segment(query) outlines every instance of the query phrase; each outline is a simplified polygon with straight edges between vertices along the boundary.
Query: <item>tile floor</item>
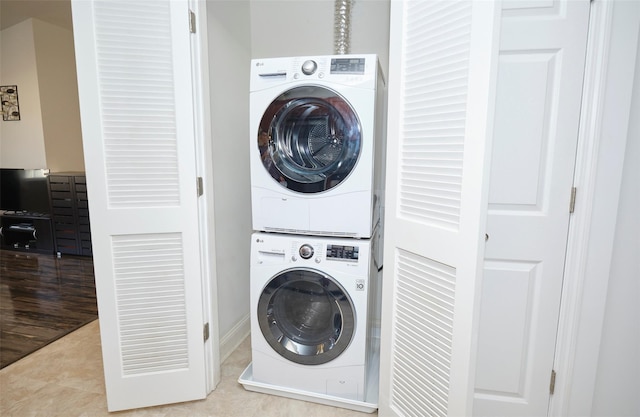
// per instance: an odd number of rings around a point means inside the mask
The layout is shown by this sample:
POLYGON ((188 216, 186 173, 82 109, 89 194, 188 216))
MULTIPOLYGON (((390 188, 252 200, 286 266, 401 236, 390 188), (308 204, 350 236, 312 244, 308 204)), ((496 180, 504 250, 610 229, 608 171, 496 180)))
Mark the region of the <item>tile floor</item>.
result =
POLYGON ((340 417, 364 417, 373 415, 354 411, 247 391, 236 381, 250 361, 250 346, 248 337, 222 365, 222 379, 216 390, 203 400, 186 403, 113 413, 108 413, 105 400, 98 320, 89 324, 9 366, 0 371, 0 417, 98 417, 102 416, 123 417, 255 417, 319 417, 323 416, 340 417))

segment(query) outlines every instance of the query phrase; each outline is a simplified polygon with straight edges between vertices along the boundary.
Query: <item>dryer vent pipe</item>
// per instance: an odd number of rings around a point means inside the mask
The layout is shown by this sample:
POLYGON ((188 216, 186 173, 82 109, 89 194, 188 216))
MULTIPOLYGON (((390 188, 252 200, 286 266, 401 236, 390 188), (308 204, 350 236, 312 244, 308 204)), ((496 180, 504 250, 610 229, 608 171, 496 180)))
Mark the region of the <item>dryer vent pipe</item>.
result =
POLYGON ((335 0, 334 27, 334 40, 335 54, 348 54, 350 50, 351 8, 354 0, 335 0))

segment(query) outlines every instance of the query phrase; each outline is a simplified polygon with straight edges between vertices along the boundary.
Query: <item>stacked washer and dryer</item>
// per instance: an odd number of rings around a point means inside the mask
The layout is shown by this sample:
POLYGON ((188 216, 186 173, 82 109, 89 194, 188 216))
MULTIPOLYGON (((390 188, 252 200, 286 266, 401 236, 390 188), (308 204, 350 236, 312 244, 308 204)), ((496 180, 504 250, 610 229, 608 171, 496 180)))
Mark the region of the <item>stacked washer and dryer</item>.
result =
POLYGON ((252 363, 239 379, 246 389, 366 411, 377 409, 377 391, 382 253, 381 234, 383 217, 385 86, 376 55, 335 55, 327 56, 260 59, 252 61, 250 88, 250 154, 253 234, 251 248, 250 288, 252 363))

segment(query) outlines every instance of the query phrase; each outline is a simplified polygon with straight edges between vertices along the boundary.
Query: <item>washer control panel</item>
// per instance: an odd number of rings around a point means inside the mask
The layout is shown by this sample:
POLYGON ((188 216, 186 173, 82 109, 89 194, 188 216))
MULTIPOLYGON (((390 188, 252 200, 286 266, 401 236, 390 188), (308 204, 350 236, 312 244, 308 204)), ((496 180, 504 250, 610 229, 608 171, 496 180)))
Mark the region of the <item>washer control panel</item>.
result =
POLYGON ((293 267, 313 267, 324 266, 342 271, 360 271, 364 272, 370 267, 372 262, 369 256, 371 248, 370 242, 346 238, 287 236, 268 233, 255 233, 253 236, 251 262, 256 265, 289 265, 293 267))
POLYGON ((328 244, 326 251, 326 258, 329 260, 342 260, 357 261, 359 258, 359 246, 352 246, 338 245, 328 244))
POLYGON ((358 246, 348 245, 326 244, 326 251, 322 245, 314 245, 309 243, 293 242, 292 253, 290 257, 291 261, 296 262, 303 260, 312 260, 316 263, 320 263, 324 260, 331 261, 342 261, 354 263, 358 263, 360 250, 358 246))

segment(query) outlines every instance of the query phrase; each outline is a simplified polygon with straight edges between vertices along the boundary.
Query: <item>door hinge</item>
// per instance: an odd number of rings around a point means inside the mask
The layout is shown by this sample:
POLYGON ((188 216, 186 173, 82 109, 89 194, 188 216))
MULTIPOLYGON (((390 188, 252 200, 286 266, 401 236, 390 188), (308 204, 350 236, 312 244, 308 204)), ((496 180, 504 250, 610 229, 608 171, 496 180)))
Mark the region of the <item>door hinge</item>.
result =
POLYGON ((196 17, 194 12, 190 10, 189 11, 189 29, 190 33, 196 33, 196 17))
POLYGON ((551 374, 549 390, 551 395, 555 394, 554 393, 555 387, 556 374, 556 371, 552 369, 551 374))
POLYGON ((197 177, 197 193, 198 197, 202 196, 204 191, 203 180, 203 178, 201 177, 197 177))
POLYGON ((577 189, 576 187, 572 187, 571 192, 570 202, 569 213, 574 213, 576 200, 576 195, 577 189))
POLYGON ((203 329, 203 337, 205 343, 209 338, 210 336, 209 326, 209 323, 205 323, 203 329))

